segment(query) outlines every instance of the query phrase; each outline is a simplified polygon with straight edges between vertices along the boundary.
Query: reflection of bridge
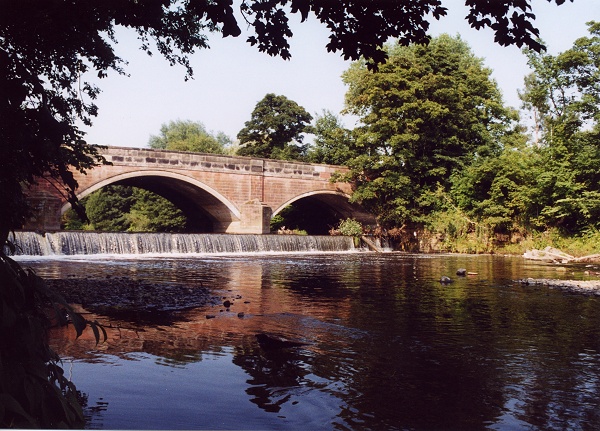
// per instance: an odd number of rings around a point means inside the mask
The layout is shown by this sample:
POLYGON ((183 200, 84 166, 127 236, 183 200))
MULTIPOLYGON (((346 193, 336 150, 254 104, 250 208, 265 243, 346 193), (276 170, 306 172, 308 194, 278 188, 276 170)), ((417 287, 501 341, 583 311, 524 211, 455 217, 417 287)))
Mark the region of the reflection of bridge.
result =
MULTIPOLYGON (((352 217, 364 223, 373 223, 373 217, 348 202, 352 187, 347 183, 329 182, 333 173, 348 171, 345 167, 294 162, 159 150, 112 147, 100 151, 112 165, 97 166, 85 175, 78 173, 74 174, 79 185, 77 197, 81 198, 109 184, 129 185, 146 189, 165 197, 181 209, 197 231, 239 233, 268 233, 270 218, 292 203, 303 202, 317 213, 324 210, 334 213, 339 219, 352 217)), ((69 204, 50 184, 41 183, 31 190, 29 197, 36 209, 36 214, 24 228, 40 230, 56 230, 60 228, 60 216, 69 208, 69 204)))

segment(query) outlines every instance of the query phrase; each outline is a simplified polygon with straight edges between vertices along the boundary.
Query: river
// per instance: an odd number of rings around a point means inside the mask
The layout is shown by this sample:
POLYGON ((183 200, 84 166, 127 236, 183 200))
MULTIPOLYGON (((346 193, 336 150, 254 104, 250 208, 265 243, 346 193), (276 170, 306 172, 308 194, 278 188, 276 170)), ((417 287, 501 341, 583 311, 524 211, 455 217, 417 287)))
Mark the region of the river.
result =
POLYGON ((88 429, 230 429, 447 430, 600 430, 600 297, 574 295, 546 287, 522 285, 513 281, 527 277, 585 278, 582 267, 560 266, 527 261, 520 257, 348 252, 340 253, 269 253, 217 255, 109 256, 18 258, 46 278, 123 277, 207 287, 216 300, 206 305, 172 313, 92 313, 85 315, 106 325, 110 340, 96 345, 90 332, 75 341, 72 327, 51 331, 51 343, 64 359, 64 368, 84 396, 88 429), (256 333, 274 334, 303 344, 293 348, 265 349, 257 343, 256 333), (456 269, 465 267, 472 275, 458 277, 456 269), (439 283, 441 276, 452 277, 452 284, 439 283), (221 302, 231 300, 229 309, 221 302))

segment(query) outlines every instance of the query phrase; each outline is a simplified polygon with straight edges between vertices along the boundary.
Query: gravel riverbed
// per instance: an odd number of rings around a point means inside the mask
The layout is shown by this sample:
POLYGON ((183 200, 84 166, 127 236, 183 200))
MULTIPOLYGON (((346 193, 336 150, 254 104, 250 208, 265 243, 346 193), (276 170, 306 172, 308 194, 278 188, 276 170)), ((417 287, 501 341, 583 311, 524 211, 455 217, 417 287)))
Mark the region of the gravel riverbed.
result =
POLYGON ((139 311, 161 311, 166 312, 183 310, 216 303, 219 299, 210 294, 208 289, 200 285, 196 286, 183 285, 174 283, 156 283, 124 277, 108 277, 106 278, 84 278, 46 279, 46 284, 62 295, 68 303, 80 304, 87 309, 105 309, 139 311))

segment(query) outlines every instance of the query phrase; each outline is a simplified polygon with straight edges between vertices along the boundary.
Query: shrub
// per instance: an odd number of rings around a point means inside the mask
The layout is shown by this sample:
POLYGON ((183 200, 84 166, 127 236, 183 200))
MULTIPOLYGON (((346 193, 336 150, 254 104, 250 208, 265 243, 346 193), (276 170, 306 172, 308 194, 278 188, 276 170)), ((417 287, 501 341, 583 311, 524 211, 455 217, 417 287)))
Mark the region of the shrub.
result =
POLYGON ((351 218, 341 221, 338 228, 340 234, 345 236, 360 237, 363 233, 363 228, 361 223, 351 218))

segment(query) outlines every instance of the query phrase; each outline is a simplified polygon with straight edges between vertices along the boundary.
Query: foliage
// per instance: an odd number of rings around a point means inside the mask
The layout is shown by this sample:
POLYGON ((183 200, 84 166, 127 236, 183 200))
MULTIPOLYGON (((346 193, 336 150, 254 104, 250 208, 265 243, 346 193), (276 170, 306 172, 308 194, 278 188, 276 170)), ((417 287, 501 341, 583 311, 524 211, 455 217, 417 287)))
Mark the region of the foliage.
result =
POLYGON ((109 185, 88 196, 85 204, 86 212, 90 222, 95 230, 106 231, 124 231, 128 229, 130 224, 126 215, 131 208, 133 201, 132 197, 133 191, 131 187, 125 187, 114 185, 109 185))
POLYGON ((304 236, 308 235, 308 234, 306 230, 298 229, 289 229, 284 226, 281 227, 277 229, 277 234, 284 235, 297 235, 304 236))
POLYGON ((93 193, 82 201, 91 223, 85 225, 70 213, 63 218, 64 222, 63 228, 68 230, 73 229, 108 231, 151 232, 181 232, 186 230, 187 219, 180 209, 164 198, 147 190, 135 187, 115 185, 109 185, 93 193))
POLYGON ((592 21, 587 24, 592 37, 583 37, 576 40, 572 48, 555 56, 528 50, 524 50, 533 73, 526 78, 524 90, 519 94, 523 102, 523 107, 533 113, 536 131, 543 133, 543 144, 550 145, 554 139, 567 140, 587 122, 597 125, 600 120, 600 24, 592 21))
MULTIPOLYGON (((331 31, 327 51, 341 51, 344 58, 356 60, 361 57, 369 59, 371 67, 386 60, 386 52, 379 48, 391 38, 397 39, 400 44, 421 43, 426 42, 430 16, 437 20, 446 15, 447 11, 440 0, 425 0, 417 2, 406 2, 382 0, 374 0, 366 2, 362 0, 350 0, 342 2, 333 2, 329 0, 266 0, 258 1, 244 0, 240 6, 246 20, 253 26, 257 34, 248 38, 249 42, 270 55, 280 55, 284 58, 290 58, 288 39, 292 36, 288 23, 285 7, 290 6, 292 13, 300 12, 304 22, 311 13, 331 31)), ((466 18, 472 27, 478 29, 488 27, 494 31, 494 40, 501 45, 515 44, 520 47, 524 45, 536 50, 543 48, 537 40, 539 33, 532 23, 535 17, 529 0, 497 0, 493 2, 481 0, 468 0, 466 4, 469 10, 466 18)), ((556 4, 561 5, 566 0, 555 0, 556 4)))
POLYGON ((225 150, 225 145, 231 144, 231 139, 226 136, 223 132, 219 132, 216 136, 208 132, 203 124, 199 122, 177 120, 162 125, 160 131, 160 135, 152 135, 149 139, 149 146, 154 149, 163 149, 175 151, 184 151, 219 154, 224 154, 225 150))
POLYGON ((360 237, 363 233, 363 228, 361 223, 351 218, 347 218, 347 219, 340 221, 338 228, 339 233, 345 236, 360 237))
MULTIPOLYGON (((277 214, 272 217, 270 221, 270 231, 280 234, 287 234, 306 235, 310 232, 311 234, 320 233, 322 232, 314 232, 311 223, 310 217, 312 214, 308 212, 306 207, 299 204, 293 204, 285 207, 277 214)), ((319 213, 317 209, 313 207, 313 212, 319 213)))
POLYGON ((526 145, 525 136, 518 132, 514 132, 502 138, 503 148, 498 154, 493 154, 487 157, 476 157, 473 163, 452 175, 450 195, 445 197, 453 202, 462 211, 471 218, 490 227, 495 232, 510 232, 514 225, 529 227, 535 227, 535 219, 540 207, 535 191, 536 186, 540 173, 541 163, 540 156, 536 149, 526 145))
MULTIPOLYGON (((182 64, 186 69, 186 78, 194 76, 187 57, 197 49, 208 47, 205 32, 218 31, 225 36, 239 36, 241 32, 230 0, 193 0, 186 2, 171 0, 125 1, 116 8, 112 2, 90 1, 40 3, 32 0, 18 2, 3 0, 0 22, 0 115, 3 119, 0 129, 0 140, 11 143, 0 148, 0 189, 3 202, 10 202, 0 214, 0 237, 4 242, 10 229, 20 227, 28 212, 21 186, 29 184, 42 177, 59 178, 66 194, 75 206, 75 184, 68 168, 84 170, 101 161, 96 148, 86 143, 76 121, 91 125, 91 118, 98 113, 93 102, 100 89, 85 79, 88 72, 104 78, 110 70, 124 74, 124 61, 114 53, 115 26, 133 28, 138 34, 142 48, 150 54, 156 50, 172 64, 182 64)), ((357 59, 362 56, 378 64, 386 58, 380 46, 390 38, 397 38, 401 44, 427 41, 428 17, 438 19, 447 13, 439 0, 401 2, 352 0, 341 3, 324 0, 242 0, 239 7, 245 21, 255 33, 247 41, 268 54, 290 58, 288 39, 292 36, 286 15, 299 12, 304 22, 311 13, 331 31, 327 50, 341 52, 345 58, 357 59)), ((525 45, 539 52, 540 46, 535 39, 538 33, 531 23, 534 17, 528 1, 505 0, 496 2, 469 0, 468 22, 475 28, 491 27, 499 44, 525 45)), ((559 5, 565 0, 554 0, 559 5)))
POLYGON ((187 219, 183 212, 166 199, 156 194, 146 190, 133 187, 133 203, 127 216, 130 223, 128 231, 133 232, 180 232, 185 231, 187 219))
POLYGON ((583 37, 576 40, 572 48, 555 56, 526 51, 533 73, 526 78, 524 90, 520 94, 524 108, 530 111, 535 122, 534 129, 536 133, 534 139, 540 157, 539 174, 535 188, 537 215, 534 220, 538 226, 561 229, 565 233, 576 234, 589 226, 600 227, 600 150, 598 144, 600 140, 600 23, 590 22, 588 26, 591 37, 583 37))
POLYGON ((309 147, 307 152, 306 161, 313 163, 320 163, 338 165, 344 165, 353 157, 352 146, 352 131, 343 127, 341 119, 331 112, 325 110, 322 115, 316 117, 314 129, 314 133, 315 137, 313 145, 309 147))
POLYGON ((77 125, 77 121, 90 126, 92 117, 97 114, 97 108, 92 102, 100 91, 96 86, 83 80, 89 71, 103 78, 109 70, 124 73, 121 66, 124 61, 114 54, 113 45, 116 25, 135 28, 138 32, 143 48, 150 52, 149 39, 155 40, 157 49, 172 63, 182 63, 192 74, 185 56, 196 48, 205 46, 205 37, 202 32, 214 29, 220 9, 214 5, 204 4, 204 11, 197 8, 169 8, 170 1, 125 2, 117 8, 111 3, 98 1, 69 3, 46 2, 42 4, 32 0, 27 0, 17 3, 3 0, 0 23, 0 140, 4 143, 0 148, 0 186, 2 201, 7 203, 0 212, 0 239, 5 242, 9 231, 22 225, 28 211, 23 187, 47 177, 56 187, 61 188, 71 203, 77 208, 75 193, 76 183, 70 170, 83 171, 103 161, 94 146, 88 145, 77 125), (207 23, 201 18, 210 10, 207 23))
POLYGON ((542 232, 533 231, 521 241, 517 243, 507 245, 502 248, 502 251, 511 254, 522 254, 528 250, 535 249, 542 250, 548 246, 559 249, 568 254, 578 257, 586 256, 594 254, 600 254, 600 232, 592 228, 587 229, 576 235, 566 235, 556 228, 551 228, 542 232))
POLYGON ((96 322, 85 321, 82 316, 74 312, 68 304, 58 295, 46 287, 45 282, 31 270, 25 270, 3 253, 0 253, 0 310, 0 327, 2 334, 0 338, 0 428, 60 428, 83 427, 84 423, 83 414, 76 398, 75 386, 65 377, 57 355, 50 349, 45 341, 46 329, 50 322, 46 312, 54 309, 52 316, 59 324, 67 324, 67 315, 71 321, 79 337, 88 324, 93 331, 97 342, 106 338, 106 331, 96 322))
POLYGON ((361 125, 356 129, 352 149, 356 155, 347 163, 351 169, 350 179, 357 185, 352 200, 360 203, 376 215, 384 227, 419 221, 437 205, 427 198, 440 186, 445 190, 449 190, 451 174, 470 164, 475 158, 497 153, 499 146, 498 138, 511 126, 517 115, 505 108, 496 83, 490 77, 491 71, 483 67, 482 60, 474 56, 466 43, 459 38, 443 35, 432 40, 427 46, 419 45, 386 47, 390 60, 376 72, 369 71, 363 62, 355 62, 343 76, 344 81, 349 87, 346 97, 347 112, 360 116, 361 125))
POLYGON ((484 253, 493 251, 494 245, 493 241, 494 237, 493 227, 485 222, 481 223, 471 219, 462 211, 455 207, 431 213, 427 218, 426 229, 435 234, 440 238, 441 242, 439 246, 440 251, 463 253, 484 253))
POLYGON ((310 124, 312 117, 304 108, 284 96, 280 96, 270 93, 257 103, 251 115, 251 119, 245 123, 245 127, 238 133, 237 137, 242 146, 238 151, 238 155, 285 160, 301 160, 306 150, 306 146, 302 145, 303 133, 308 133, 312 131, 310 124))

